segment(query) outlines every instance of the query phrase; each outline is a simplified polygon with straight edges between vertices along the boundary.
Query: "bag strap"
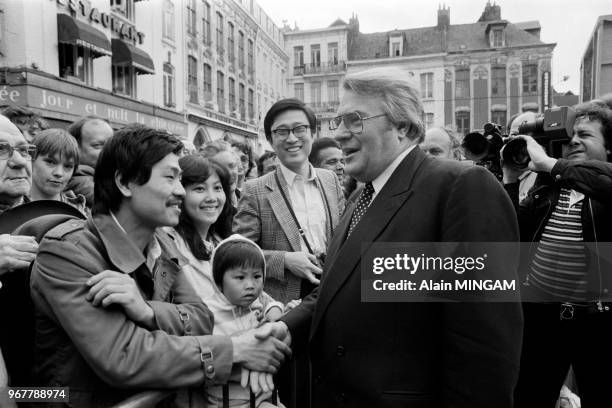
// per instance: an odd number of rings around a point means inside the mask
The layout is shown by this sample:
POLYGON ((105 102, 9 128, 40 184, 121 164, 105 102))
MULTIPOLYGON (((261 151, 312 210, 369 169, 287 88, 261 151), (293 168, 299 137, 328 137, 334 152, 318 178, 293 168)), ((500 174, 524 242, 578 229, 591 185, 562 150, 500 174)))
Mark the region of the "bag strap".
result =
MULTIPOLYGON (((282 187, 278 176, 278 172, 274 172, 275 180, 279 190, 294 221, 298 229, 298 231, 305 243, 309 253, 314 255, 314 252, 307 238, 304 230, 301 226, 285 193, 282 187)), ((319 179, 315 176, 317 187, 323 198, 326 209, 328 220, 330 227, 331 235, 333 235, 332 218, 331 211, 328 199, 319 179)))

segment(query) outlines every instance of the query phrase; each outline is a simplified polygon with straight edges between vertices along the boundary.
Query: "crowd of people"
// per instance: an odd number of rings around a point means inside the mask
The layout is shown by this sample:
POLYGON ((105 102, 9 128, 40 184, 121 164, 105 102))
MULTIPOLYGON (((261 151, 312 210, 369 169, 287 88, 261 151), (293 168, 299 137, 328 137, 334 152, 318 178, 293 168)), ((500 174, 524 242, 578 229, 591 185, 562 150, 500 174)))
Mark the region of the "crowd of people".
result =
MULTIPOLYGON (((346 75, 338 115, 329 122, 334 138, 314 138, 317 116, 300 99, 278 100, 266 114, 262 127, 272 150, 257 157, 250 145, 232 140, 214 140, 196 148, 165 132, 134 123, 114 131, 106 119, 93 116, 78 119, 65 130, 54 128, 25 108, 10 107, 0 117, 0 224, 23 217, 22 224, 34 219, 33 225, 0 231, 0 321, 0 387, 69 387, 71 407, 110 407, 143 390, 172 390, 162 403, 190 407, 549 407, 573 402, 558 398, 563 386, 578 394, 584 407, 606 407, 611 357, 606 345, 612 334, 608 290, 608 262, 586 244, 610 242, 612 190, 612 97, 577 105, 573 133, 561 158, 554 158, 530 135, 516 135, 519 122, 532 119, 531 112, 513 118, 507 128, 526 143, 530 164, 520 169, 502 161, 502 182, 485 168, 465 159, 460 136, 448 127, 425 130, 418 89, 399 70, 380 68, 346 75), (520 282, 523 297, 542 301, 486 302, 361 302, 363 255, 373 243, 430 242, 520 242, 534 242, 521 259, 491 259, 489 267, 520 282), (7 320, 26 298, 32 310, 28 318, 7 320), (30 329, 12 330, 14 320, 30 329), (48 207, 59 202, 61 217, 48 207), (9 373, 2 383, 4 362, 9 373)), ((0 403, 12 404, 3 393, 0 403)))

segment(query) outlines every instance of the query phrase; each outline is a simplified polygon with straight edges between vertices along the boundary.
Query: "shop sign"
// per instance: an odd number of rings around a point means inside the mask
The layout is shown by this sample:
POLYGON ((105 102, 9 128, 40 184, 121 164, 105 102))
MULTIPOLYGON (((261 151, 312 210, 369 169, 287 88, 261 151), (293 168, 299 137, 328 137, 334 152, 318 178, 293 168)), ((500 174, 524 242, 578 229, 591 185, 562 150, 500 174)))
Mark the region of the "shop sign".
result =
POLYGON ((3 85, 0 89, 0 105, 18 104, 48 111, 56 112, 78 116, 96 115, 108 119, 111 123, 122 125, 133 123, 139 123, 153 128, 165 130, 176 135, 187 136, 187 127, 185 123, 167 119, 136 111, 71 95, 30 86, 17 88, 3 85))
POLYGON ((120 19, 114 17, 112 14, 101 12, 96 8, 90 6, 87 2, 80 0, 54 0, 60 5, 65 6, 74 14, 79 14, 89 22, 92 23, 100 24, 105 28, 110 28, 114 32, 122 39, 143 44, 145 33, 137 31, 136 27, 125 22, 120 19))

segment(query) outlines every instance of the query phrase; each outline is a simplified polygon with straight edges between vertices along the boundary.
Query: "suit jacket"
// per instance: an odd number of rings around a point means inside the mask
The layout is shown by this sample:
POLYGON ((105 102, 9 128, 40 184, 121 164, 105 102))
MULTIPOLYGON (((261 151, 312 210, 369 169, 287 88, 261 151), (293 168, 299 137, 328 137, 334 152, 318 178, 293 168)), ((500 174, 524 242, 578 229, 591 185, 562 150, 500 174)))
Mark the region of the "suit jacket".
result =
MULTIPOLYGON (((354 206, 348 207, 329 246, 327 261, 321 284, 300 306, 281 319, 289 326, 295 351, 308 343, 313 369, 313 407, 483 407, 510 408, 519 365, 522 330, 522 315, 519 303, 365 303, 361 301, 361 263, 362 243, 381 242, 518 242, 517 220, 511 203, 498 181, 485 169, 470 164, 428 157, 416 147, 401 163, 375 198, 348 239, 346 234, 354 206)), ((511 275, 516 273, 516 264, 492 265, 487 266, 506 268, 511 275)))
MULTIPOLYGON (((265 291, 274 298, 284 303, 300 297, 301 279, 285 269, 284 256, 286 252, 297 252, 302 250, 300 235, 296 224, 279 189, 275 179, 275 173, 271 172, 259 178, 247 181, 244 187, 238 206, 238 212, 234 218, 233 231, 246 237, 257 243, 262 249, 265 255, 267 268, 266 274, 265 291)), ((332 171, 318 168, 315 170, 328 201, 332 219, 327 221, 327 243, 331 240, 332 232, 338 223, 344 206, 344 198, 341 185, 337 177, 332 171)), ((290 198, 285 178, 278 167, 275 171, 279 178, 280 184, 289 202, 290 198)))

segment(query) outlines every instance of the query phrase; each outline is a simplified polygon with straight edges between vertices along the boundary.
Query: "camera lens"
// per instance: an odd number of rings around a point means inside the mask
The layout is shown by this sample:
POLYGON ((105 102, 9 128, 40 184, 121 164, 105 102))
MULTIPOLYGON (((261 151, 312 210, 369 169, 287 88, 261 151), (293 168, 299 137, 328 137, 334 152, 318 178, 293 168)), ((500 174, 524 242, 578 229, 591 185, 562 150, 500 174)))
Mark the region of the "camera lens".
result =
POLYGON ((530 161, 530 157, 527 150, 527 145, 525 140, 520 138, 516 138, 507 142, 504 148, 503 153, 503 158, 504 162, 516 169, 525 169, 530 161))

